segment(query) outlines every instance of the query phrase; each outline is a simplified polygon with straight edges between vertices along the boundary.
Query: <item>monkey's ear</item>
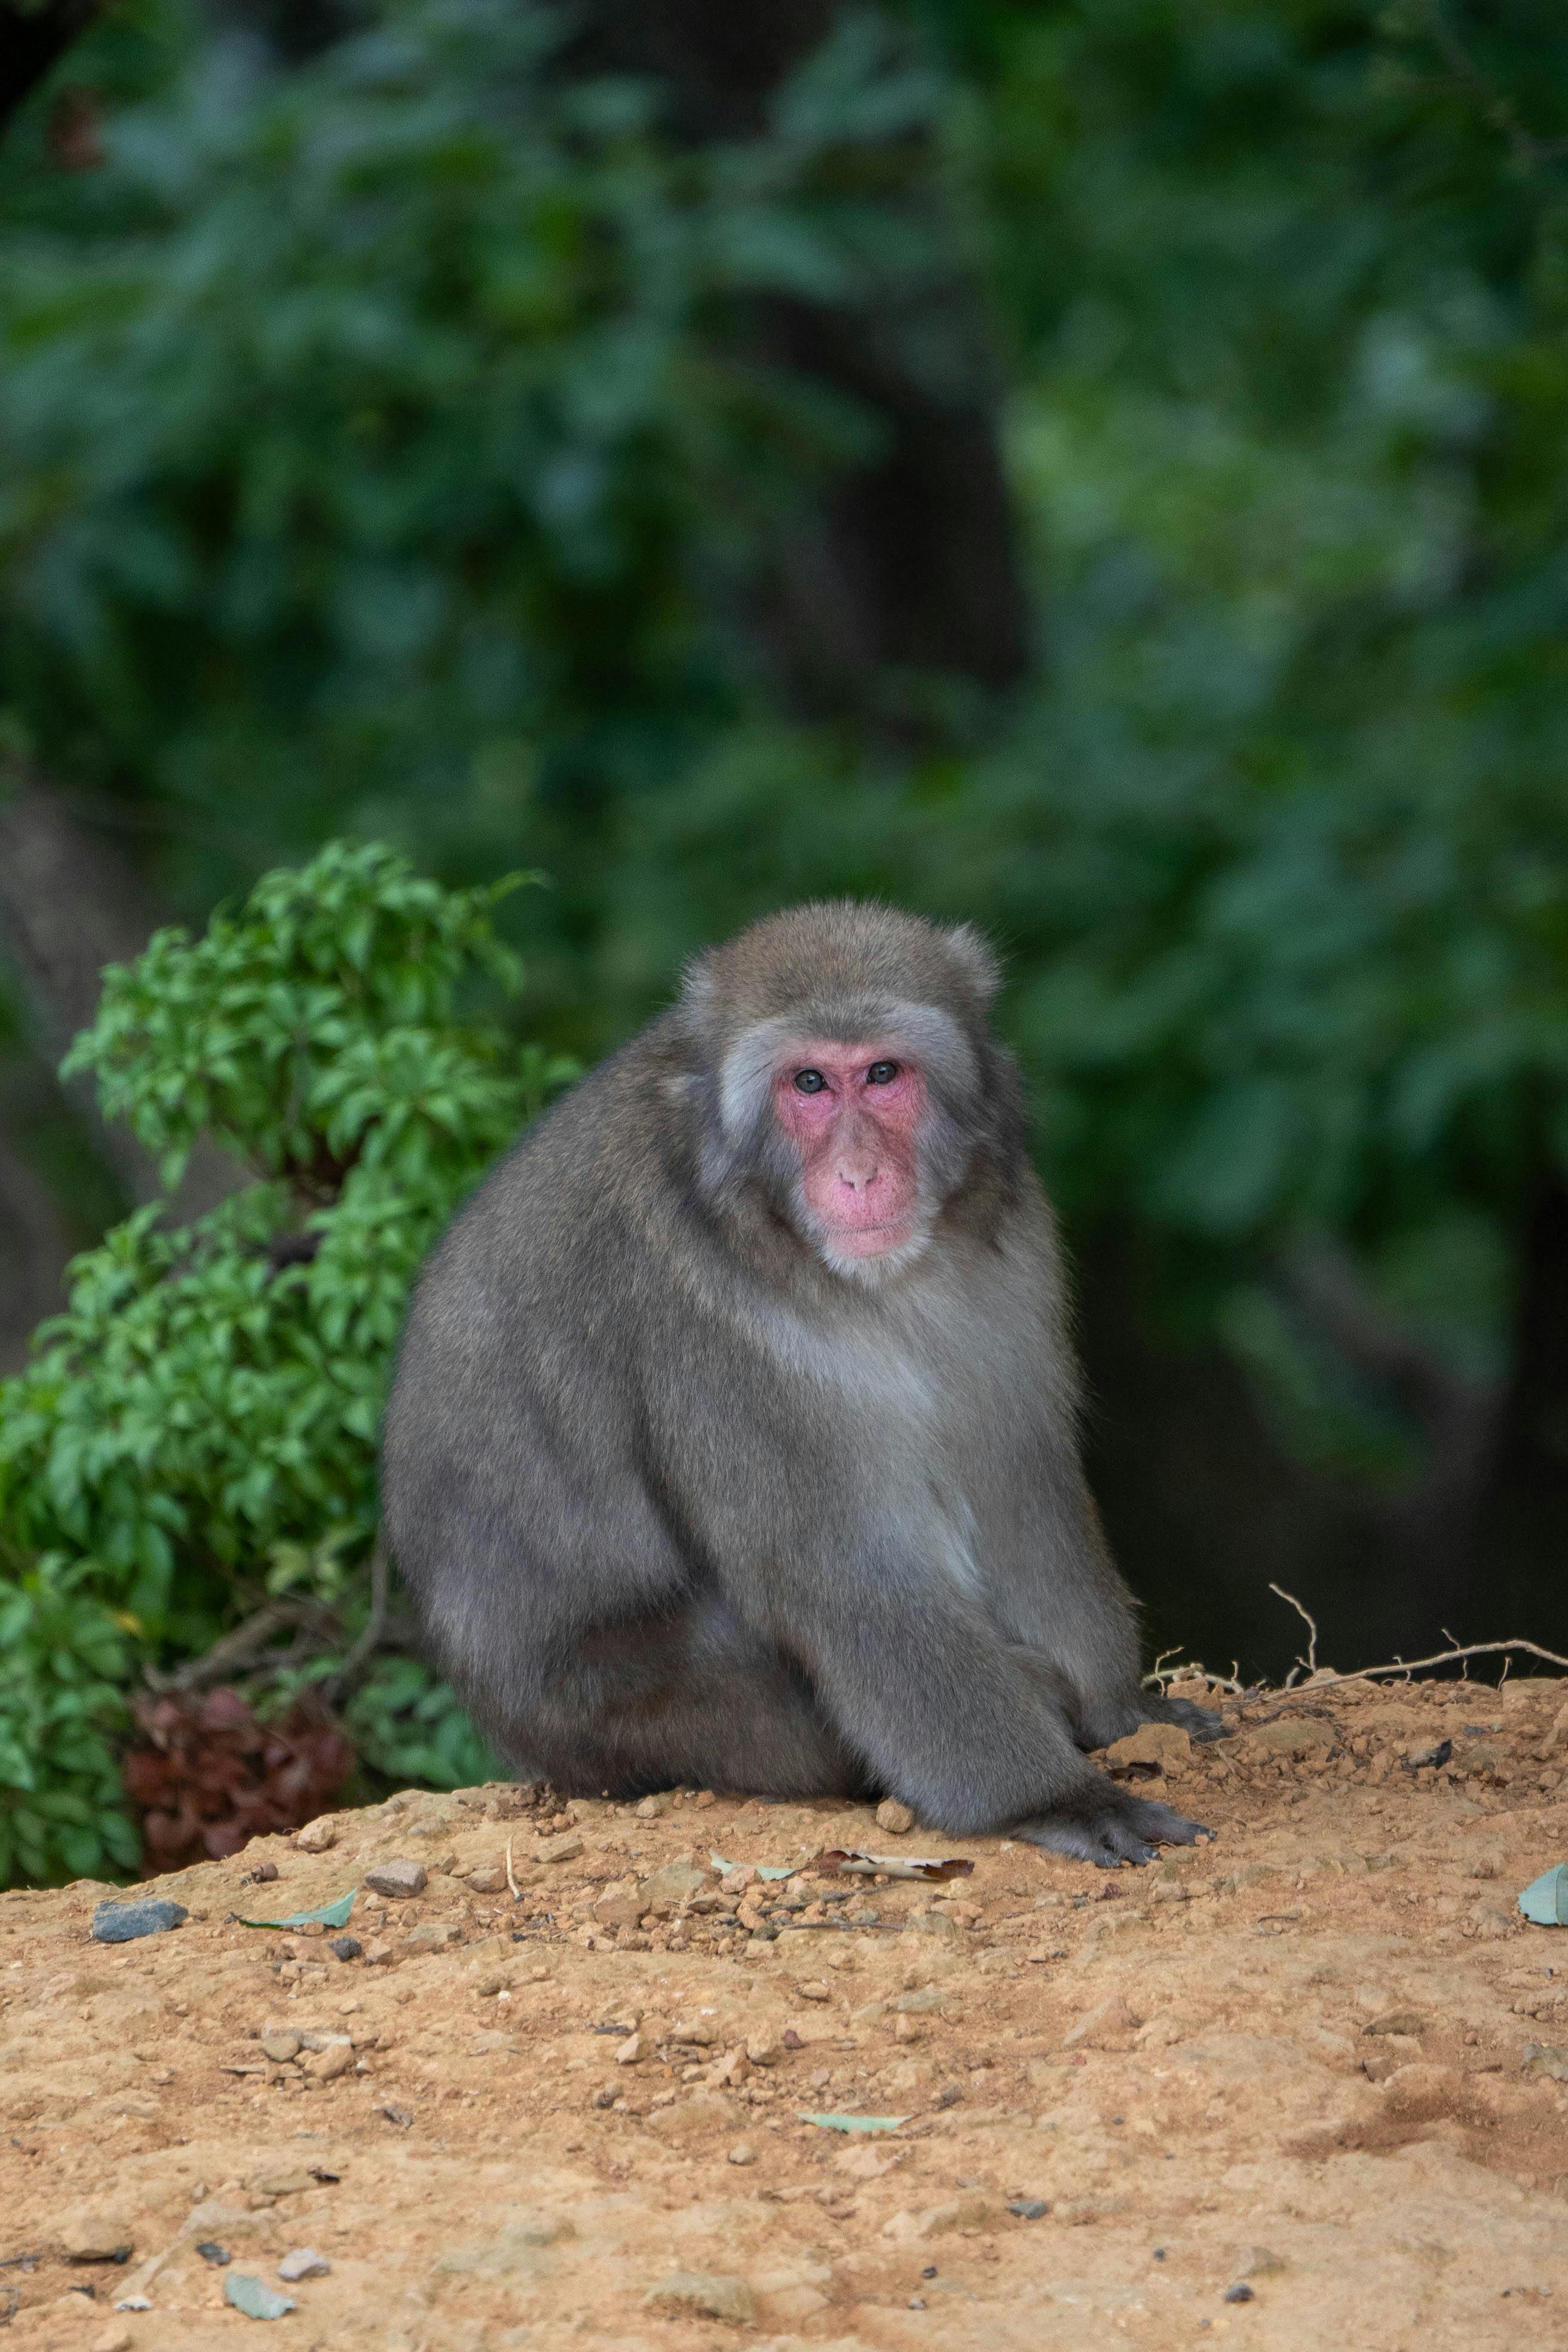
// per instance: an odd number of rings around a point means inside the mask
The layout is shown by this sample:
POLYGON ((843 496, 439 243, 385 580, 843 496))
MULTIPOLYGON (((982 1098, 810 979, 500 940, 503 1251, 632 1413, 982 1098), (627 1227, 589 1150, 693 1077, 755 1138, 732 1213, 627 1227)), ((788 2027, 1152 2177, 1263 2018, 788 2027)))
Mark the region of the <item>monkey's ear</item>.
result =
POLYGON ((1002 974, 1000 961, 995 952, 981 932, 973 925, 964 922, 942 934, 944 943, 984 1003, 989 1003, 999 986, 1002 974))

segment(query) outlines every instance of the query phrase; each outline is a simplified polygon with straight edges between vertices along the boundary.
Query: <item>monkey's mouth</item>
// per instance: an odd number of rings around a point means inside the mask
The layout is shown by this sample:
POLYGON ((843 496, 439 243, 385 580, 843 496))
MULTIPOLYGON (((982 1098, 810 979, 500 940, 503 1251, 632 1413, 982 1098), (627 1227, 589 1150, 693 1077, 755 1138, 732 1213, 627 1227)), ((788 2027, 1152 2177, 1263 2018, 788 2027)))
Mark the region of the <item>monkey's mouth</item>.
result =
POLYGON ((913 1238, 916 1226, 911 1219, 905 1217, 869 1223, 843 1223, 836 1222, 826 1223, 826 1232, 838 1254, 855 1257, 878 1255, 900 1248, 913 1238))

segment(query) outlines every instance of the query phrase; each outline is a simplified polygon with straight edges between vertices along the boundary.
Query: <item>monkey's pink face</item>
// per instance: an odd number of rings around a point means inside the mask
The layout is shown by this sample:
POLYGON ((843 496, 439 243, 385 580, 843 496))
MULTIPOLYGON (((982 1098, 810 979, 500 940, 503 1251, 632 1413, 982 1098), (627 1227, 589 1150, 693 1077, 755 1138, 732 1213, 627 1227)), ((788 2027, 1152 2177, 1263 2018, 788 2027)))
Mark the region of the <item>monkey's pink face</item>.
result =
POLYGON ((927 1102, 921 1074, 905 1059, 873 1045, 805 1043, 793 1052, 774 1080, 773 1101, 778 1123, 799 1153, 805 1208, 837 1255, 868 1259, 904 1246, 915 1233, 921 1209, 917 1137, 927 1102))

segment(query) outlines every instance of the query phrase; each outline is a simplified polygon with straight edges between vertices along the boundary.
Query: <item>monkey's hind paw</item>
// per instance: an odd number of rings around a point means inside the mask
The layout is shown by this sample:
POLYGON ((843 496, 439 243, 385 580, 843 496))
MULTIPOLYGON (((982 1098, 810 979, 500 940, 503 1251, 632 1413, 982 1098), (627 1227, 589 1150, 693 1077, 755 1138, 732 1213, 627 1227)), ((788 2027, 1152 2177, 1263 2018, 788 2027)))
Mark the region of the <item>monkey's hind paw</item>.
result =
POLYGON ((1194 1742, 1209 1742, 1234 1736, 1233 1727, 1226 1725, 1218 1711, 1191 1701, 1166 1696, 1151 1706, 1145 1719, 1173 1724, 1186 1730, 1194 1742))
POLYGON ((1138 1866, 1155 1861, 1161 1843, 1191 1845, 1215 1835, 1211 1828, 1190 1822, 1164 1804, 1129 1796, 1107 1783, 1097 1783, 1070 1799, 1049 1813, 1012 1830, 1012 1835, 1072 1859, 1089 1862, 1102 1869, 1115 1869, 1124 1862, 1138 1866))

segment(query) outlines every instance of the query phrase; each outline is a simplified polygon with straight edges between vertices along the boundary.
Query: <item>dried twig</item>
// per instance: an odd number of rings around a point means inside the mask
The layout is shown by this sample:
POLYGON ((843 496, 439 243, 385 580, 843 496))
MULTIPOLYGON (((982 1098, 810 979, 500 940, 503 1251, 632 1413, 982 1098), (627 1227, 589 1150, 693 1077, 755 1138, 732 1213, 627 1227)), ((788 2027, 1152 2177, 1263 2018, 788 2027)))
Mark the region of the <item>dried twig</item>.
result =
POLYGON ((1305 1660, 1299 1659, 1287 1677, 1284 1687, 1288 1689, 1293 1685, 1297 1673, 1304 1667, 1310 1677, 1317 1673, 1316 1653, 1318 1638, 1318 1630, 1315 1620, 1295 1596, 1271 1581, 1268 1589, 1294 1608, 1309 1627, 1310 1633, 1309 1650, 1305 1660))
POLYGON ((166 1675, 149 1665, 143 1672, 148 1686, 159 1694, 198 1690, 224 1682, 255 1664, 277 1634, 290 1628, 323 1642, 341 1638, 341 1631, 331 1612, 316 1601, 298 1598, 272 1601, 221 1638, 207 1653, 166 1675))
POLYGON ((1163 1691, 1173 1682, 1198 1678, 1211 1688, 1222 1690, 1242 1699, 1248 1696, 1250 1687, 1240 1681, 1238 1662, 1234 1661, 1230 1676, 1210 1669, 1200 1661, 1189 1660, 1167 1667, 1163 1661, 1178 1654, 1173 1651, 1162 1653, 1153 1668, 1142 1676, 1142 1686, 1156 1686, 1163 1691))
POLYGON ((516 1879, 513 1865, 513 1840, 509 1836, 506 1848, 505 1865, 507 1881, 514 1903, 521 1901, 522 1891, 516 1879))
POLYGON ((1511 97, 1485 71, 1448 22, 1437 0, 1433 0, 1425 12, 1426 29, 1460 87, 1466 89, 1477 103, 1484 121, 1504 138, 1517 168, 1528 172, 1568 156, 1568 138, 1541 136, 1521 121, 1511 97))
POLYGON ((1568 1672, 1568 1658, 1520 1637, 1466 1645, 1457 1645, 1444 1652, 1413 1661, 1399 1660, 1343 1674, 1318 1672, 1311 1685, 1314 1693, 1342 1684, 1389 1675, 1409 1675, 1427 1669, 1480 1655, 1521 1653, 1568 1672))

